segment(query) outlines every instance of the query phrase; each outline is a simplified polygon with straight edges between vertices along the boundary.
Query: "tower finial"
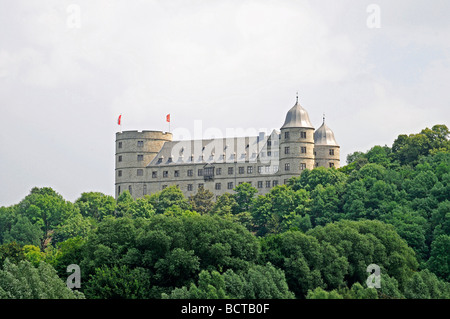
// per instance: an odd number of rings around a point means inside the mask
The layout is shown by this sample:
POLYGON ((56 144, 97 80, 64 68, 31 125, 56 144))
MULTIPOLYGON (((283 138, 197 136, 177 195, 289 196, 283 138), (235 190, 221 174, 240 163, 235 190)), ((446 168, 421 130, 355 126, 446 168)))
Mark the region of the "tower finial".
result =
POLYGON ((296 102, 298 105, 298 90, 296 93, 296 102))
POLYGON ((325 123, 325 113, 323 113, 323 123, 325 123))

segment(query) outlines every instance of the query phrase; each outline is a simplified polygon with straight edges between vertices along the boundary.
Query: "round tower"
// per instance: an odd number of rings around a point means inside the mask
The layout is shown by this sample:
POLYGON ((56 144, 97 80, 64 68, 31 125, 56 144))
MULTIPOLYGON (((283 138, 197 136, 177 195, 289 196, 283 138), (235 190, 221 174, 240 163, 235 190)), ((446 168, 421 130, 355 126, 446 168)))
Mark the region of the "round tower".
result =
POLYGON ((280 160, 279 172, 285 180, 291 177, 300 175, 304 169, 314 169, 314 128, 311 123, 307 112, 298 101, 298 95, 297 97, 296 103, 287 113, 284 125, 281 127, 279 156, 280 160))
POLYGON ((115 178, 115 189, 116 198, 124 191, 128 190, 135 197, 140 197, 145 194, 144 183, 148 178, 145 168, 155 157, 161 149, 165 142, 172 141, 172 133, 159 131, 125 131, 116 133, 115 178))
POLYGON ((333 132, 325 123, 325 118, 324 116, 322 125, 314 134, 314 141, 315 145, 314 149, 315 159, 315 167, 319 167, 319 166, 328 168, 332 167, 339 168, 340 166, 340 147, 337 143, 333 132))

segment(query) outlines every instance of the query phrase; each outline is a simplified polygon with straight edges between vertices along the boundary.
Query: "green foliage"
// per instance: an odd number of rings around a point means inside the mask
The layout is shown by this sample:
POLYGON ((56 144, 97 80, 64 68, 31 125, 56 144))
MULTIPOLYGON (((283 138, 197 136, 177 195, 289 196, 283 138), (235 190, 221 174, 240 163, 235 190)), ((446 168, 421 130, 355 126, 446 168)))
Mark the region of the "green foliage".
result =
POLYGON ((262 251, 262 261, 271 263, 285 272, 287 282, 290 289, 295 293, 296 297, 300 298, 306 295, 307 291, 317 287, 330 288, 336 288, 344 285, 344 277, 348 271, 348 263, 346 259, 338 254, 337 250, 325 242, 322 246, 319 241, 315 238, 297 231, 298 232, 286 232, 279 235, 274 235, 264 238, 261 243, 262 251))
POLYGON ((234 206, 236 215, 238 213, 240 213, 249 211, 252 207, 253 202, 255 194, 258 192, 256 188, 252 187, 249 183, 242 183, 234 188, 234 198, 236 202, 236 206, 234 206))
POLYGON ((44 262, 40 262, 38 267, 34 267, 31 263, 25 260, 20 261, 17 265, 6 259, 0 272, 0 299, 83 299, 84 295, 77 291, 73 291, 66 287, 66 283, 58 277, 55 270, 48 264, 44 262))
POLYGON ((86 297, 90 299, 147 299, 150 288, 149 272, 142 268, 129 269, 127 266, 115 266, 111 267, 103 266, 103 267, 95 269, 95 273, 90 276, 90 280, 88 281, 84 290, 86 297))
POLYGON ((230 298, 237 299, 294 299, 294 294, 289 289, 284 272, 269 263, 265 265, 252 265, 247 271, 243 271, 236 273, 231 269, 227 270, 224 274, 225 282, 225 291, 230 298))
POLYGON ((306 217, 309 211, 310 201, 308 192, 303 189, 300 189, 296 191, 286 185, 280 185, 271 189, 271 190, 266 196, 258 196, 255 200, 251 211, 255 226, 258 235, 262 235, 276 233, 280 233, 295 227, 300 228, 300 227, 304 228, 302 222, 302 217, 306 217))
POLYGON ((9 242, 11 243, 1 245, 0 248, 0 266, 4 263, 6 259, 8 259, 13 263, 18 263, 26 258, 22 247, 16 242, 9 242))
POLYGON ((115 199, 111 196, 103 194, 99 192, 86 192, 81 194, 81 197, 76 200, 75 204, 79 209, 82 216, 87 217, 91 217, 100 222, 104 217, 109 216, 113 216, 115 212, 116 208, 116 203, 115 199))
POLYGON ((448 282, 450 282, 450 235, 439 235, 432 243, 431 248, 431 252, 430 257, 428 261, 428 269, 430 270, 439 277, 448 282))
POLYGON ((359 282, 363 282, 367 277, 366 269, 371 264, 376 264, 380 266, 384 272, 397 279, 401 286, 411 275, 412 271, 417 270, 418 264, 414 252, 406 243, 395 231, 393 226, 377 221, 344 221, 328 224, 325 226, 319 226, 309 231, 307 234, 316 238, 321 242, 326 242, 335 247, 339 254, 347 259, 349 263, 349 270, 347 280, 349 284, 359 282))
POLYGON ((408 280, 405 285, 404 294, 406 298, 411 299, 450 299, 450 283, 439 280, 436 275, 426 269, 419 272, 414 273, 408 280))
POLYGON ((213 198, 214 198, 214 194, 210 191, 201 187, 200 187, 195 195, 191 195, 189 198, 189 202, 193 210, 201 214, 205 214, 210 211, 214 205, 213 198))

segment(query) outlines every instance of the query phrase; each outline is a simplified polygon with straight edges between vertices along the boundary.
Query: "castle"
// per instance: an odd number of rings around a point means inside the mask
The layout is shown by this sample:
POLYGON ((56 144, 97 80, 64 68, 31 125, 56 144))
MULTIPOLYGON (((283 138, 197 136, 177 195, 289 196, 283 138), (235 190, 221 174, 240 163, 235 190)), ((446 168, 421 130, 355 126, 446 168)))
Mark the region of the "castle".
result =
POLYGON ((170 185, 177 185, 186 196, 194 195, 199 187, 204 187, 218 196, 231 191, 238 185, 245 182, 249 183, 258 190, 258 194, 265 194, 273 187, 279 184, 286 183, 289 178, 300 175, 303 170, 321 166, 340 168, 340 149, 331 130, 325 123, 325 117, 321 126, 316 131, 311 123, 307 111, 299 104, 297 96, 297 102, 288 112, 281 130, 273 130, 271 134, 260 133, 256 136, 177 141, 172 141, 172 133, 159 131, 125 131, 116 133, 115 188, 116 199, 123 191, 128 190, 134 198, 160 191, 170 185))

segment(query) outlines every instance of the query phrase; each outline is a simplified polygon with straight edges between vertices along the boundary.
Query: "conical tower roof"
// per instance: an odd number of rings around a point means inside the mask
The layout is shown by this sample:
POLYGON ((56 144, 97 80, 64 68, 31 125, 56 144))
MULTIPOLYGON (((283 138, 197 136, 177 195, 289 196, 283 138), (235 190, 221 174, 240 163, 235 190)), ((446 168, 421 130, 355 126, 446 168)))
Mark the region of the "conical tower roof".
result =
POLYGON ((334 146, 338 146, 333 132, 325 123, 325 118, 321 127, 317 129, 314 133, 314 141, 315 145, 323 145, 334 146))
POLYGON ((288 111, 284 124, 280 129, 298 127, 310 128, 314 128, 311 123, 307 111, 302 107, 298 101, 298 97, 297 96, 297 101, 295 105, 288 111))

